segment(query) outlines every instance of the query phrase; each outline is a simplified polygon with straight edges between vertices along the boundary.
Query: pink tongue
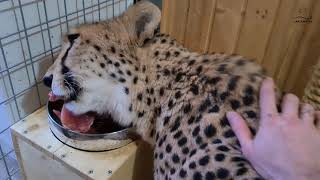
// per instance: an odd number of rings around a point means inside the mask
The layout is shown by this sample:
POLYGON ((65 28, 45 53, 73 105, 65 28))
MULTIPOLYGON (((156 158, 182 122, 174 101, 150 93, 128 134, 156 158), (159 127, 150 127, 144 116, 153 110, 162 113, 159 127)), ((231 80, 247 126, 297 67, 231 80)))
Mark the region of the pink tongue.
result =
POLYGON ((74 131, 84 133, 89 131, 92 124, 93 124, 94 118, 94 117, 85 114, 83 115, 75 115, 70 111, 63 105, 62 110, 61 112, 54 110, 54 112, 61 120, 63 126, 74 131))

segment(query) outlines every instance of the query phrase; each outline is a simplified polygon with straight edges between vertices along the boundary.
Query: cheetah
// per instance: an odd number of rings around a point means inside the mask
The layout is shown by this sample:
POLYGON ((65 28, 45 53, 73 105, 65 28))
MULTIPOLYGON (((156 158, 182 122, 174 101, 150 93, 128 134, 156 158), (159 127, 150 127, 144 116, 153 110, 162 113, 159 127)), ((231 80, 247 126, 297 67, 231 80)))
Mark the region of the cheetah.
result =
MULTIPOLYGON (((261 82, 265 78, 265 74, 261 66, 239 55, 231 55, 222 53, 204 54, 190 51, 168 36, 159 32, 159 25, 161 17, 161 12, 155 5, 146 1, 142 1, 130 7, 121 16, 103 22, 82 25, 74 29, 64 37, 60 54, 44 76, 44 83, 51 88, 54 97, 63 98, 65 111, 78 117, 85 115, 89 117, 91 112, 102 116, 112 115, 113 121, 124 127, 133 127, 143 140, 154 146, 154 179, 192 179, 196 180, 205 179, 262 179, 241 153, 239 143, 226 118, 226 111, 236 111, 245 117, 252 132, 255 133, 259 124, 258 93, 261 82)), ((90 125, 94 118, 90 118, 88 124, 90 125)))

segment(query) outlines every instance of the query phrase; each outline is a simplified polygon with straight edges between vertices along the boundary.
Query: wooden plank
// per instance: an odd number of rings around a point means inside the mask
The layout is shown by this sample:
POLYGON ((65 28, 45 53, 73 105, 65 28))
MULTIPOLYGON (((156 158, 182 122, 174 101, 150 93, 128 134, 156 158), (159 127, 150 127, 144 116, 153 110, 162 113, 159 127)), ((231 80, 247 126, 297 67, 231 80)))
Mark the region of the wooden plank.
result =
POLYGON ((46 173, 49 177, 53 174, 65 174, 60 168, 62 168, 69 172, 85 179, 109 179, 114 177, 112 176, 130 179, 134 177, 139 180, 142 177, 152 178, 152 155, 152 151, 141 150, 138 142, 131 143, 121 148, 110 151, 102 152, 86 152, 77 150, 69 147, 63 144, 55 138, 49 129, 47 118, 47 112, 45 106, 23 120, 12 126, 11 130, 13 134, 17 155, 18 153, 19 163, 23 169, 23 171, 27 177, 36 169, 44 173, 37 174, 43 178, 46 173), (41 158, 51 164, 55 165, 59 164, 59 168, 55 168, 48 166, 42 166, 42 163, 32 164, 34 163, 31 155, 35 151, 42 157, 37 159, 41 162, 41 158), (29 144, 32 150, 24 145, 25 149, 21 149, 21 144, 29 144), (135 161, 144 162, 151 162, 151 163, 138 163, 135 161), (52 169, 49 174, 48 170, 51 167, 52 169), (51 159, 55 161, 55 163, 51 163, 51 159), (139 159, 143 157, 143 161, 139 159), (137 168, 140 171, 135 171, 137 168), (28 153, 25 152, 27 148, 28 153), (91 169, 93 172, 89 173, 91 169), (112 172, 108 173, 110 169, 112 172))
POLYGON ((63 166, 62 164, 54 160, 50 157, 46 155, 25 141, 20 138, 17 141, 20 147, 21 153, 22 164, 23 164, 25 175, 25 179, 30 180, 54 180, 58 179, 77 180, 82 180, 87 179, 82 177, 81 177, 76 174, 63 166))
POLYGON ((189 0, 166 0, 168 1, 164 1, 164 8, 166 8, 167 9, 163 12, 166 13, 161 17, 166 18, 161 21, 164 21, 162 27, 164 28, 162 32, 167 33, 169 34, 179 42, 184 44, 184 40, 185 32, 186 28, 189 5, 189 0))
POLYGON ((268 73, 269 76, 274 77, 276 76, 276 72, 280 70, 279 69, 281 63, 289 45, 289 39, 290 37, 288 33, 288 27, 293 23, 292 16, 295 6, 297 0, 282 0, 279 7, 275 21, 275 23, 271 33, 268 45, 266 49, 265 55, 263 59, 262 64, 266 69, 268 73))
POLYGON ((162 3, 162 8, 161 17, 162 15, 161 19, 160 28, 161 32, 165 33, 169 33, 169 22, 168 24, 169 20, 168 22, 169 8, 169 4, 170 0, 163 0, 162 3))
POLYGON ((205 52, 207 49, 208 40, 209 40, 210 29, 212 25, 215 9, 215 6, 216 0, 209 0, 193 1, 191 0, 188 15, 188 17, 185 35, 185 46, 190 49, 194 51, 198 51, 205 52))
POLYGON ((257 62, 261 62, 264 56, 265 50, 267 46, 269 37, 276 17, 276 13, 279 5, 280 0, 248 0, 248 2, 243 24, 239 37, 238 43, 236 47, 236 53, 243 55, 247 57, 252 58, 257 60, 257 62))
POLYGON ((49 156, 53 157, 53 152, 62 147, 63 145, 61 142, 54 137, 49 129, 48 123, 47 120, 47 112, 45 107, 43 107, 38 110, 24 119, 18 122, 10 128, 13 134, 13 135, 23 139, 37 148, 49 156))
MULTIPOLYGON (((67 146, 63 146, 54 153, 55 159, 62 163, 65 166, 69 168, 79 172, 83 175, 87 175, 92 179, 100 180, 98 179, 110 179, 114 173, 117 173, 117 170, 122 168, 125 163, 133 163, 131 162, 126 162, 133 159, 129 157, 134 155, 137 149, 137 145, 133 142, 123 147, 118 149, 105 152, 94 152, 96 153, 80 151, 67 146)), ((126 172, 126 179, 132 179, 132 171, 126 172)))
POLYGON ((311 22, 306 22, 306 25, 303 37, 300 42, 300 47, 293 59, 292 67, 290 69, 288 77, 286 78, 285 85, 284 89, 288 91, 294 92, 296 95, 302 96, 307 83, 311 78, 313 68, 317 63, 320 56, 320 24, 320 1, 314 0, 311 4, 310 9, 305 9, 304 16, 308 16, 312 17, 311 22))
MULTIPOLYGON (((291 89, 287 87, 287 89, 285 86, 287 80, 288 82, 288 77, 291 76, 297 77, 293 74, 289 74, 290 70, 293 66, 297 67, 295 58, 302 47, 301 42, 306 32, 306 26, 310 24, 304 23, 295 23, 296 19, 293 19, 291 24, 292 25, 288 27, 289 41, 289 45, 285 54, 282 58, 282 63, 281 61, 280 67, 276 73, 276 79, 277 83, 280 87, 280 88, 291 92, 291 89)), ((298 0, 295 8, 294 13, 292 16, 293 18, 300 15, 299 14, 300 9, 311 9, 314 0, 298 0)), ((307 79, 304 80, 307 81, 307 79)))
POLYGON ((244 7, 245 9, 246 0, 217 0, 216 4, 216 8, 213 25, 211 34, 210 35, 210 39, 209 52, 220 52, 233 53, 235 48, 236 42, 237 41, 241 23, 241 20, 244 14, 243 13, 244 7))

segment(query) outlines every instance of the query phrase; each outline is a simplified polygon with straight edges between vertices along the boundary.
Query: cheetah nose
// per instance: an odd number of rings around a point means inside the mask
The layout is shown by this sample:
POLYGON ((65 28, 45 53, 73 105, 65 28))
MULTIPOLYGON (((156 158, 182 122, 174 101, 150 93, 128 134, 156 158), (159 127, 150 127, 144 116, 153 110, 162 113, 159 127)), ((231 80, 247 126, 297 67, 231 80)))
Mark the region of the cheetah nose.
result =
POLYGON ((43 78, 43 82, 46 86, 51 88, 53 77, 52 73, 50 76, 46 76, 43 78))

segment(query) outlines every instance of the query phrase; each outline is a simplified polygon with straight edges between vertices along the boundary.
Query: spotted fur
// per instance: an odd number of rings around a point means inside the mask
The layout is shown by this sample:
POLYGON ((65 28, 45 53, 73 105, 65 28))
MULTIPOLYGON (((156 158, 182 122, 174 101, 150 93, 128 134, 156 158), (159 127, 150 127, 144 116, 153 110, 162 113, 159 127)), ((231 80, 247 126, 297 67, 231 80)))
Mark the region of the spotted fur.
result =
POLYGON ((239 144, 226 118, 226 112, 231 110, 239 112, 247 121, 254 134, 257 129, 259 116, 258 107, 258 90, 264 75, 262 68, 255 63, 241 56, 218 53, 214 54, 201 54, 189 51, 167 35, 156 33, 160 20, 161 13, 157 7, 147 2, 140 2, 130 8, 121 16, 113 20, 96 24, 79 26, 65 41, 61 53, 55 63, 48 71, 46 76, 53 76, 52 90, 56 94, 68 97, 69 101, 65 107, 77 114, 94 111, 100 114, 110 113, 116 122, 125 126, 132 124, 144 140, 154 146, 154 179, 192 179, 196 180, 205 179, 262 179, 240 152, 239 144))

